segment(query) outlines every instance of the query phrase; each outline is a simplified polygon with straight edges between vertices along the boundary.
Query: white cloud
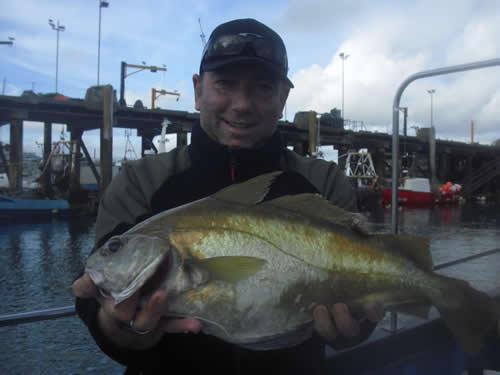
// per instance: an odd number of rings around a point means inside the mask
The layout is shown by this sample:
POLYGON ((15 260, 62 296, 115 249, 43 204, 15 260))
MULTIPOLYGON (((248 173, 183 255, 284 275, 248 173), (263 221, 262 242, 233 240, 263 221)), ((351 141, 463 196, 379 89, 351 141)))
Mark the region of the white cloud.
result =
MULTIPOLYGON (((200 16, 207 39, 215 25, 233 18, 256 17, 277 30, 287 43, 291 76, 296 88, 292 90, 287 107, 287 118, 292 119, 295 111, 312 109, 322 112, 341 106, 341 61, 337 55, 341 51, 351 55, 345 62, 345 109, 347 118, 363 121, 374 129, 390 130, 392 101, 397 88, 406 77, 415 72, 474 61, 499 57, 500 11, 497 0, 434 1, 402 2, 374 0, 285 0, 271 3, 218 0, 209 3, 190 0, 182 3, 161 1, 141 2, 122 0, 110 2, 110 8, 102 10, 101 64, 100 83, 110 83, 119 91, 121 61, 167 66, 167 73, 141 72, 126 78, 126 99, 130 105, 140 98, 146 107, 151 107, 151 88, 179 90, 181 97, 178 102, 172 97, 159 97, 158 105, 162 108, 194 111, 191 77, 197 70, 202 46, 198 21, 200 16)), ((0 35, 16 37, 15 46, 1 51, 0 69, 7 79, 6 94, 17 95, 35 85, 35 91, 45 93, 54 91, 56 34, 47 23, 48 18, 59 20, 67 28, 60 36, 59 90, 66 95, 83 98, 87 87, 96 84, 98 1, 76 0, 65 2, 46 0, 3 1, 0 17, 0 35)), ((429 88, 436 89, 434 116, 438 135, 463 140, 472 119, 477 123, 477 138, 489 144, 492 137, 499 138, 499 67, 476 72, 460 73, 413 82, 403 94, 401 105, 409 107, 409 124, 425 127, 429 122, 429 88)))
MULTIPOLYGON (((407 77, 420 71, 500 56, 497 36, 500 31, 500 11, 492 1, 482 2, 479 11, 474 12, 477 4, 470 1, 457 3, 443 2, 438 4, 423 2, 385 14, 379 11, 369 20, 362 14, 357 16, 351 7, 343 8, 347 18, 348 35, 330 54, 330 59, 323 65, 311 63, 291 75, 296 88, 291 92, 288 106, 290 113, 300 110, 312 110, 327 112, 334 107, 341 108, 341 59, 337 56, 341 51, 350 55, 344 66, 345 87, 344 91, 345 113, 346 118, 378 125, 377 129, 383 129, 392 119, 392 104, 397 89, 407 77), (452 6, 453 17, 449 17, 452 6)), ((500 116, 500 108, 497 104, 500 82, 498 68, 419 80, 409 85, 402 96, 401 106, 409 106, 409 122, 418 123, 422 126, 429 126, 430 101, 427 89, 434 88, 434 123, 437 129, 437 135, 449 136, 455 133, 462 138, 462 128, 475 119, 481 125, 476 127, 479 134, 494 131, 500 132, 497 120, 500 116)), ((331 11, 318 16, 317 20, 327 22, 336 6, 316 1, 331 11)), ((304 16, 313 30, 312 14, 304 10, 304 16)), ((327 37, 321 35, 318 43, 305 48, 318 48, 327 37)), ((479 135, 479 139, 486 143, 492 141, 479 135)))

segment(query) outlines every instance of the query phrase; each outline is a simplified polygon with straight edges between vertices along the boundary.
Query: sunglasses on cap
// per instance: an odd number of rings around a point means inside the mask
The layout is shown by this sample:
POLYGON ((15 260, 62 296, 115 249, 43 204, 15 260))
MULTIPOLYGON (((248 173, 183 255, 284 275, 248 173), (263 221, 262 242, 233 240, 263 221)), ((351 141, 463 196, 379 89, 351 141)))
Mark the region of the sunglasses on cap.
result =
POLYGON ((269 66, 274 70, 293 87, 293 84, 287 79, 288 64, 286 51, 284 45, 261 35, 254 33, 240 33, 236 34, 230 34, 220 35, 208 41, 203 50, 201 65, 201 70, 210 70, 237 61, 243 61, 246 57, 250 60, 257 60, 261 61, 269 66))

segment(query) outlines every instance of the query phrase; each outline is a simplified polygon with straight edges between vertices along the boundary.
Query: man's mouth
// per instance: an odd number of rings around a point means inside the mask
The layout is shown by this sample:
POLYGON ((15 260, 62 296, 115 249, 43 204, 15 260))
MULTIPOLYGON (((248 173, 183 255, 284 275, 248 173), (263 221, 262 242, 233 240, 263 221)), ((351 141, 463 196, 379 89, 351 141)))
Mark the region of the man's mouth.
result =
POLYGON ((253 127, 254 125, 253 123, 245 122, 243 122, 229 121, 225 119, 222 119, 225 123, 232 127, 241 129, 245 129, 253 127))

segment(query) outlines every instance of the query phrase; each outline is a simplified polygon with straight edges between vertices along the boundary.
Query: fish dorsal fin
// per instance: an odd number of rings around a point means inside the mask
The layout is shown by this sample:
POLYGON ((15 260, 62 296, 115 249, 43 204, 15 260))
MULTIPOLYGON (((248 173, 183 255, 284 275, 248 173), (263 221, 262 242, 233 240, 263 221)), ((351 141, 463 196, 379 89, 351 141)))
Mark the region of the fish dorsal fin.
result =
POLYGON ((222 256, 220 257, 216 257, 198 260, 192 260, 186 261, 187 264, 201 269, 207 272, 209 280, 218 280, 235 283, 249 278, 260 271, 266 262, 266 260, 259 258, 243 256, 222 256))
POLYGON ((395 235, 391 234, 378 234, 373 236, 375 240, 380 242, 382 247, 389 249, 395 253, 398 253, 409 259, 419 265, 423 269, 427 271, 431 271, 433 266, 432 257, 430 250, 430 240, 427 238, 419 236, 404 234, 395 235))
POLYGON ((212 196, 215 199, 224 201, 250 205, 260 203, 265 197, 274 181, 279 175, 283 173, 282 171, 278 171, 257 176, 242 183, 235 184, 223 189, 212 196))
POLYGON ((319 194, 313 194, 308 193, 281 197, 261 204, 263 206, 273 206, 307 216, 327 221, 336 225, 342 225, 363 235, 368 235, 364 217, 360 214, 347 211, 339 207, 334 205, 319 194))

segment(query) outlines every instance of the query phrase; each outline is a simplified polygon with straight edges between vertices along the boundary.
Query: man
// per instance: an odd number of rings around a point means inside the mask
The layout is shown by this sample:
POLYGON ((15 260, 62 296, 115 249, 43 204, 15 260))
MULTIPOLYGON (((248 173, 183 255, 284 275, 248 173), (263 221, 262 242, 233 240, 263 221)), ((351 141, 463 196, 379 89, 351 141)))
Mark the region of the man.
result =
MULTIPOLYGON (((277 170, 292 171, 304 177, 307 184, 298 188, 300 192, 310 189, 318 191, 335 204, 352 211, 356 210, 356 198, 346 178, 335 164, 300 156, 286 149, 276 128, 293 82, 287 78, 288 67, 286 49, 280 36, 263 24, 251 19, 241 19, 220 25, 213 31, 202 55, 199 74, 193 76, 196 109, 200 111, 200 124, 193 125, 191 145, 131 163, 114 179, 101 200, 97 221, 96 246, 100 246, 113 235, 123 232, 137 223, 157 213, 207 196, 235 182, 241 182, 258 175, 277 170)), ((326 306, 318 306, 314 312, 314 324, 318 335, 295 347, 273 351, 249 351, 200 333, 201 323, 195 319, 164 319, 161 315, 169 300, 166 292, 156 292, 144 308, 137 311, 138 294, 116 306, 112 298, 100 295, 88 275, 84 274, 73 286, 77 301, 77 310, 102 350, 116 360, 129 366, 129 373, 158 373, 160 367, 164 373, 178 365, 185 372, 220 370, 229 373, 254 373, 258 371, 285 373, 323 373, 325 368, 324 351, 325 339, 334 347, 343 347, 357 343, 370 334, 381 314, 375 306, 367 306, 367 316, 360 321, 353 318, 345 304, 339 303, 331 308, 333 320, 326 306)))

